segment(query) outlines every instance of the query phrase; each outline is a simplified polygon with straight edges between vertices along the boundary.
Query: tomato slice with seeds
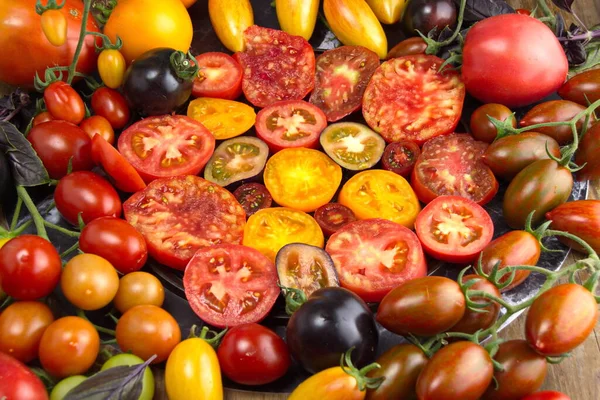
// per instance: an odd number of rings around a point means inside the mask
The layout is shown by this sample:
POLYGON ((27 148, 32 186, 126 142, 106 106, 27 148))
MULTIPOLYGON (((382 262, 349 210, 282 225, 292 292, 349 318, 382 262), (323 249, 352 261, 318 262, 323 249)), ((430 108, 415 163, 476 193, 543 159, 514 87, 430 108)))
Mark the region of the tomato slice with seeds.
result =
POLYGON ((433 257, 440 260, 453 263, 469 263, 475 261, 480 252, 489 244, 493 237, 494 227, 491 217, 481 206, 471 200, 457 196, 440 196, 428 204, 422 211, 417 218, 415 226, 416 232, 426 252, 433 257))
POLYGON ((211 133, 200 123, 190 118, 179 115, 164 115, 166 116, 150 117, 142 120, 132 125, 121 133, 118 142, 118 150, 147 183, 158 178, 186 175, 197 175, 208 161, 214 150, 215 140, 211 133))
POLYGON ((406 178, 410 176, 414 168, 416 162, 421 153, 419 146, 414 141, 401 140, 403 141, 394 142, 387 145, 382 157, 382 163, 383 169, 393 172, 406 178))
POLYGON ((233 193, 234 197, 238 200, 242 207, 245 211, 247 216, 250 216, 262 209, 271 207, 272 203, 272 198, 266 187, 259 183, 252 182, 244 184, 237 188, 233 193))
POLYGON ((421 145, 430 138, 452 132, 458 124, 462 111, 465 94, 465 89, 458 72, 448 67, 440 72, 439 70, 444 60, 432 55, 412 55, 392 59, 385 62, 374 73, 365 91, 363 99, 363 115, 368 125, 374 130, 382 135, 387 142, 393 142, 401 140, 412 140, 421 145))
POLYGON ((226 186, 239 181, 257 176, 263 171, 269 152, 268 147, 262 140, 252 137, 239 137, 224 141, 217 147, 213 155, 207 164, 204 171, 204 178, 222 186, 226 186))
POLYGON ((415 233, 401 225, 384 219, 369 219, 348 224, 332 235, 327 244, 326 250, 330 255, 335 265, 341 286, 352 291, 368 302, 380 302, 386 294, 394 288, 409 280, 425 276, 427 272, 427 266, 421 245, 415 233))
POLYGON ((187 111, 187 115, 200 123, 210 131, 217 140, 222 140, 227 139, 241 135, 251 129, 254 124, 256 119, 256 115, 253 108, 243 103, 230 100, 226 100, 213 98, 199 98, 190 102, 187 111))
POLYGON ((320 108, 325 114, 328 121, 333 122, 337 121, 360 108, 364 92, 371 77, 379 65, 379 56, 371 50, 361 46, 342 46, 331 50, 326 51, 317 58, 316 65, 315 87, 310 98, 310 102, 320 108))
POLYGON ((207 97, 231 100, 238 98, 241 94, 242 69, 240 65, 234 58, 227 54, 220 52, 206 52, 195 57, 199 68, 198 75, 193 82, 192 95, 195 97, 207 97))
POLYGON ((185 271, 183 281, 186 297, 192 309, 204 322, 219 328, 232 327, 261 321, 266 316, 273 306, 279 294, 279 288, 277 284, 277 273, 273 262, 256 250, 242 245, 222 244, 198 249, 185 271))
POLYGON ((310 103, 300 100, 289 100, 275 103, 263 109, 258 113, 256 123, 256 132, 259 137, 269 144, 269 147, 275 152, 285 148, 301 147, 312 148, 316 147, 318 141, 319 135, 327 125, 325 114, 319 109, 310 103))
POLYGON ((344 168, 355 171, 367 169, 372 167, 381 159, 385 146, 385 142, 382 137, 363 124, 348 122, 340 122, 329 126, 321 133, 320 140, 321 145, 327 154, 337 163, 344 168))
POLYGON ((149 254, 160 263, 173 268, 183 270, 194 254, 200 247, 226 243, 241 244, 246 219, 244 211, 232 194, 215 184, 196 176, 189 175, 155 180, 143 190, 131 196, 123 205, 126 220, 143 235, 148 246, 149 254))
POLYGON ((318 208, 314 213, 314 217, 326 236, 329 236, 336 232, 344 226, 349 223, 356 221, 357 219, 352 210, 342 204, 336 203, 328 203, 318 208))
POLYGON ((115 186, 120 190, 127 193, 133 193, 144 189, 146 184, 132 165, 109 143, 100 135, 96 133, 92 140, 92 157, 94 161, 102 167, 112 180, 115 186))

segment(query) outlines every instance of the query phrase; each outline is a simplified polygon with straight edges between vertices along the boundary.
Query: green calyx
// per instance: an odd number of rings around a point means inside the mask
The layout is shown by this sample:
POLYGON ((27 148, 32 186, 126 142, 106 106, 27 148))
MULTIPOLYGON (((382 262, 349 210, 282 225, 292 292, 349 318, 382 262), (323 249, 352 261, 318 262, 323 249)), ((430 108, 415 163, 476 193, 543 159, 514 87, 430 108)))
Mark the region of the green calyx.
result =
POLYGON ((36 12, 38 15, 42 15, 45 11, 50 10, 58 10, 64 7, 66 3, 66 0, 63 0, 62 3, 58 4, 56 0, 48 0, 46 4, 47 5, 42 5, 41 0, 37 0, 35 7, 36 12))
POLYGON ((307 300, 306 294, 302 290, 295 288, 281 286, 278 282, 278 285, 282 291, 285 299, 286 305, 285 311, 290 316, 302 306, 307 300))
POLYGON ((114 9, 117 5, 117 0, 102 0, 100 1, 94 1, 92 7, 95 12, 94 14, 95 18, 101 25, 105 25, 110 17, 114 9))
POLYGON ((188 51, 187 55, 181 51, 174 51, 171 55, 170 59, 172 67, 179 78, 185 81, 190 81, 196 78, 198 74, 199 68, 197 64, 197 61, 193 55, 188 51))
POLYGON ((200 334, 197 334, 197 329, 198 329, 197 325, 193 325, 187 338, 198 338, 203 340, 216 350, 218 347, 223 337, 229 329, 225 329, 218 333, 209 329, 209 327, 205 326, 202 328, 200 334), (209 334, 213 337, 208 338, 209 334))
POLYGON ((380 364, 374 363, 370 364, 364 367, 360 370, 353 365, 351 358, 351 354, 355 347, 351 347, 346 353, 341 355, 340 362, 340 366, 345 373, 355 378, 359 389, 361 392, 369 389, 377 389, 381 384, 386 377, 371 378, 366 376, 370 371, 381 368, 380 364))

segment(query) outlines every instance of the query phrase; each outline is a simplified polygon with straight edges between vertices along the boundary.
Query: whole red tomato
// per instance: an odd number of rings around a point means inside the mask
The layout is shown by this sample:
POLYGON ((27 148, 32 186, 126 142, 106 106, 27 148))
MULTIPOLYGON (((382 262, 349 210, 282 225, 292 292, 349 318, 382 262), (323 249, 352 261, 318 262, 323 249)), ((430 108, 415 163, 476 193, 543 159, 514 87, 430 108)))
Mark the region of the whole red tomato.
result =
POLYGON ((290 356, 285 342, 276 333, 261 325, 254 323, 232 327, 225 335, 218 349, 218 357, 222 372, 230 379, 235 382, 246 385, 261 385, 275 381, 286 373, 291 363, 290 356))
POLYGON ((51 293, 58 283, 61 275, 62 265, 58 252, 50 242, 38 236, 32 235, 22 235, 8 241, 0 250, 0 279, 3 289, 7 295, 19 300, 34 300, 46 296, 51 293))
MULTIPOLYGON (((595 251, 600 252, 600 235, 597 234, 600 232, 600 200, 581 200, 564 203, 546 214, 546 219, 552 221, 552 228, 558 230, 568 232, 578 237, 583 240, 592 247, 595 251)), ((558 236, 560 240, 578 251, 585 252, 582 246, 571 240, 558 236)))
POLYGON ((42 123, 50 121, 54 119, 51 114, 47 111, 44 111, 34 116, 32 126, 36 126, 42 123))
MULTIPOLYGON (((488 307, 482 308, 487 312, 477 312, 466 308, 463 316, 459 322, 450 329, 452 332, 462 332, 471 334, 481 329, 482 330, 489 328, 497 319, 500 309, 500 305, 482 297, 474 296, 470 298, 476 303, 488 303, 488 307)), ((486 279, 478 275, 471 274, 463 277, 463 282, 467 282, 470 280, 475 279, 477 282, 468 289, 475 291, 482 291, 488 293, 497 297, 501 297, 500 291, 496 287, 496 286, 486 279)))
POLYGON ((104 116, 95 115, 86 119, 81 122, 80 127, 91 139, 97 134, 103 137, 108 143, 113 144, 115 138, 114 131, 111 124, 104 116))
POLYGON ((57 81, 50 84, 44 91, 44 101, 53 119, 58 120, 66 121, 77 125, 82 121, 85 115, 85 106, 83 100, 75 90, 68 84, 62 81, 57 81))
POLYGON ((101 87, 94 92, 91 99, 91 105, 94 113, 107 119, 110 123, 113 129, 121 129, 126 125, 130 118, 130 111, 126 101, 122 94, 116 90, 105 87, 101 87))
POLYGON ((519 400, 571 400, 570 397, 560 392, 554 391, 543 391, 535 393, 533 393, 519 400))
POLYGON ((47 400, 48 396, 44 384, 28 367, 16 359, 0 351, 0 398, 10 400, 16 399, 21 400, 47 400))

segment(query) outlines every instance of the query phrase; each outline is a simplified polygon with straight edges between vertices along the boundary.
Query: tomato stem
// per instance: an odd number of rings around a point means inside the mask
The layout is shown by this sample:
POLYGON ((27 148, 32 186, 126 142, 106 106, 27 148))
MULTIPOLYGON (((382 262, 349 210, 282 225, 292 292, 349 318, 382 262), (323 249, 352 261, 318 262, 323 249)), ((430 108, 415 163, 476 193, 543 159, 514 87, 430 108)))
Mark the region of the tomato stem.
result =
POLYGON ((74 244, 69 248, 60 254, 60 258, 63 259, 65 258, 75 251, 77 251, 79 248, 79 242, 77 242, 74 244))
POLYGON ((452 35, 447 39, 441 42, 432 39, 425 35, 421 32, 417 30, 417 32, 421 37, 428 45, 425 52, 426 54, 433 55, 437 54, 442 47, 449 45, 455 41, 459 34, 464 20, 464 13, 466 6, 466 0, 461 0, 460 3, 459 14, 457 20, 457 24, 455 29, 452 35))
POLYGON ((93 324, 86 316, 84 311, 80 309, 78 309, 76 313, 77 316, 86 320, 91 323, 98 332, 104 333, 110 335, 114 337, 116 336, 116 331, 93 324))
POLYGON ((18 220, 20 215, 23 202, 22 198, 18 196, 17 201, 17 203, 14 210, 9 230, 12 231, 17 227, 18 220))
POLYGON ((43 222, 46 227, 50 228, 70 237, 78 237, 80 236, 80 232, 72 231, 70 230, 54 224, 48 221, 44 220, 43 222))
POLYGON ((368 365, 359 370, 353 365, 351 358, 351 354, 355 347, 351 347, 347 352, 341 355, 340 366, 345 373, 355 378, 359 390, 362 392, 368 389, 377 389, 386 377, 373 378, 365 376, 367 373, 375 369, 381 368, 380 364, 374 363, 368 365))
POLYGON ((23 202, 30 213, 37 231, 37 235, 49 241, 43 218, 37 209, 26 189, 22 185, 17 185, 16 188, 18 196, 23 202))
POLYGON ((13 302, 13 298, 9 296, 7 296, 2 302, 0 305, 0 310, 2 310, 7 306, 13 302))
POLYGON ((577 236, 570 233, 556 230, 548 230, 545 232, 545 236, 561 236, 571 240, 575 242, 581 246, 588 253, 589 257, 600 261, 596 252, 589 244, 577 236))
POLYGON ((91 5, 92 0, 84 0, 84 6, 81 24, 80 34, 76 49, 71 64, 68 68, 68 72, 67 83, 71 84, 75 76, 76 68, 78 61, 86 36, 89 32, 87 30, 87 23, 89 16, 91 5))

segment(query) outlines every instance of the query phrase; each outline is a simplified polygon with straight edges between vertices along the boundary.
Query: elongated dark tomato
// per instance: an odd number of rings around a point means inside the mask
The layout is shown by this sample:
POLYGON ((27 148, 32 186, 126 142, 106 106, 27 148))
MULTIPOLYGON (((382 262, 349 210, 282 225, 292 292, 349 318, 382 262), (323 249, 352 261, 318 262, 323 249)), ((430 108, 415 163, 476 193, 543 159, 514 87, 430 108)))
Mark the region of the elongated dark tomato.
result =
POLYGON ((361 107, 362 98, 367 85, 372 75, 379 65, 379 56, 371 50, 361 46, 342 46, 335 49, 329 50, 320 55, 316 61, 315 87, 309 100, 324 112, 329 122, 334 122, 355 111, 361 107))
POLYGON ((282 31, 257 26, 253 25, 244 31, 245 51, 234 54, 243 68, 242 89, 246 98, 254 105, 258 107, 265 107, 275 102, 285 100, 299 100, 304 98, 314 87, 315 58, 313 50, 309 43, 302 37, 290 35, 282 31))
POLYGON ((465 89, 458 73, 449 69, 439 72, 440 67, 444 61, 437 57, 429 55, 414 55, 391 59, 385 62, 375 71, 363 96, 363 116, 370 127, 382 135, 387 142, 393 142, 401 140, 412 140, 420 144, 433 137, 450 133, 457 125, 462 111, 465 94, 465 89))
MULTIPOLYGON (((600 200, 590 200, 571 201, 563 204, 546 214, 546 219, 552 222, 552 228, 554 229, 568 232, 582 239, 596 251, 600 251, 600 237, 597 232, 600 232, 600 200)), ((559 236, 559 240, 577 250, 586 253, 582 246, 567 238, 559 236)))
POLYGON ((184 176, 154 180, 146 189, 131 196, 124 204, 124 211, 127 221, 143 235, 147 242, 149 254, 163 264, 176 269, 184 269, 194 254, 200 247, 226 243, 240 244, 242 239, 245 222, 245 212, 233 196, 219 186, 196 176, 184 176))
POLYGON ((268 314, 279 294, 279 288, 277 284, 277 274, 274 264, 257 250, 245 246, 224 244, 200 248, 191 260, 185 271, 183 281, 187 300, 192 308, 202 320, 216 327, 231 327, 260 321, 268 314))

